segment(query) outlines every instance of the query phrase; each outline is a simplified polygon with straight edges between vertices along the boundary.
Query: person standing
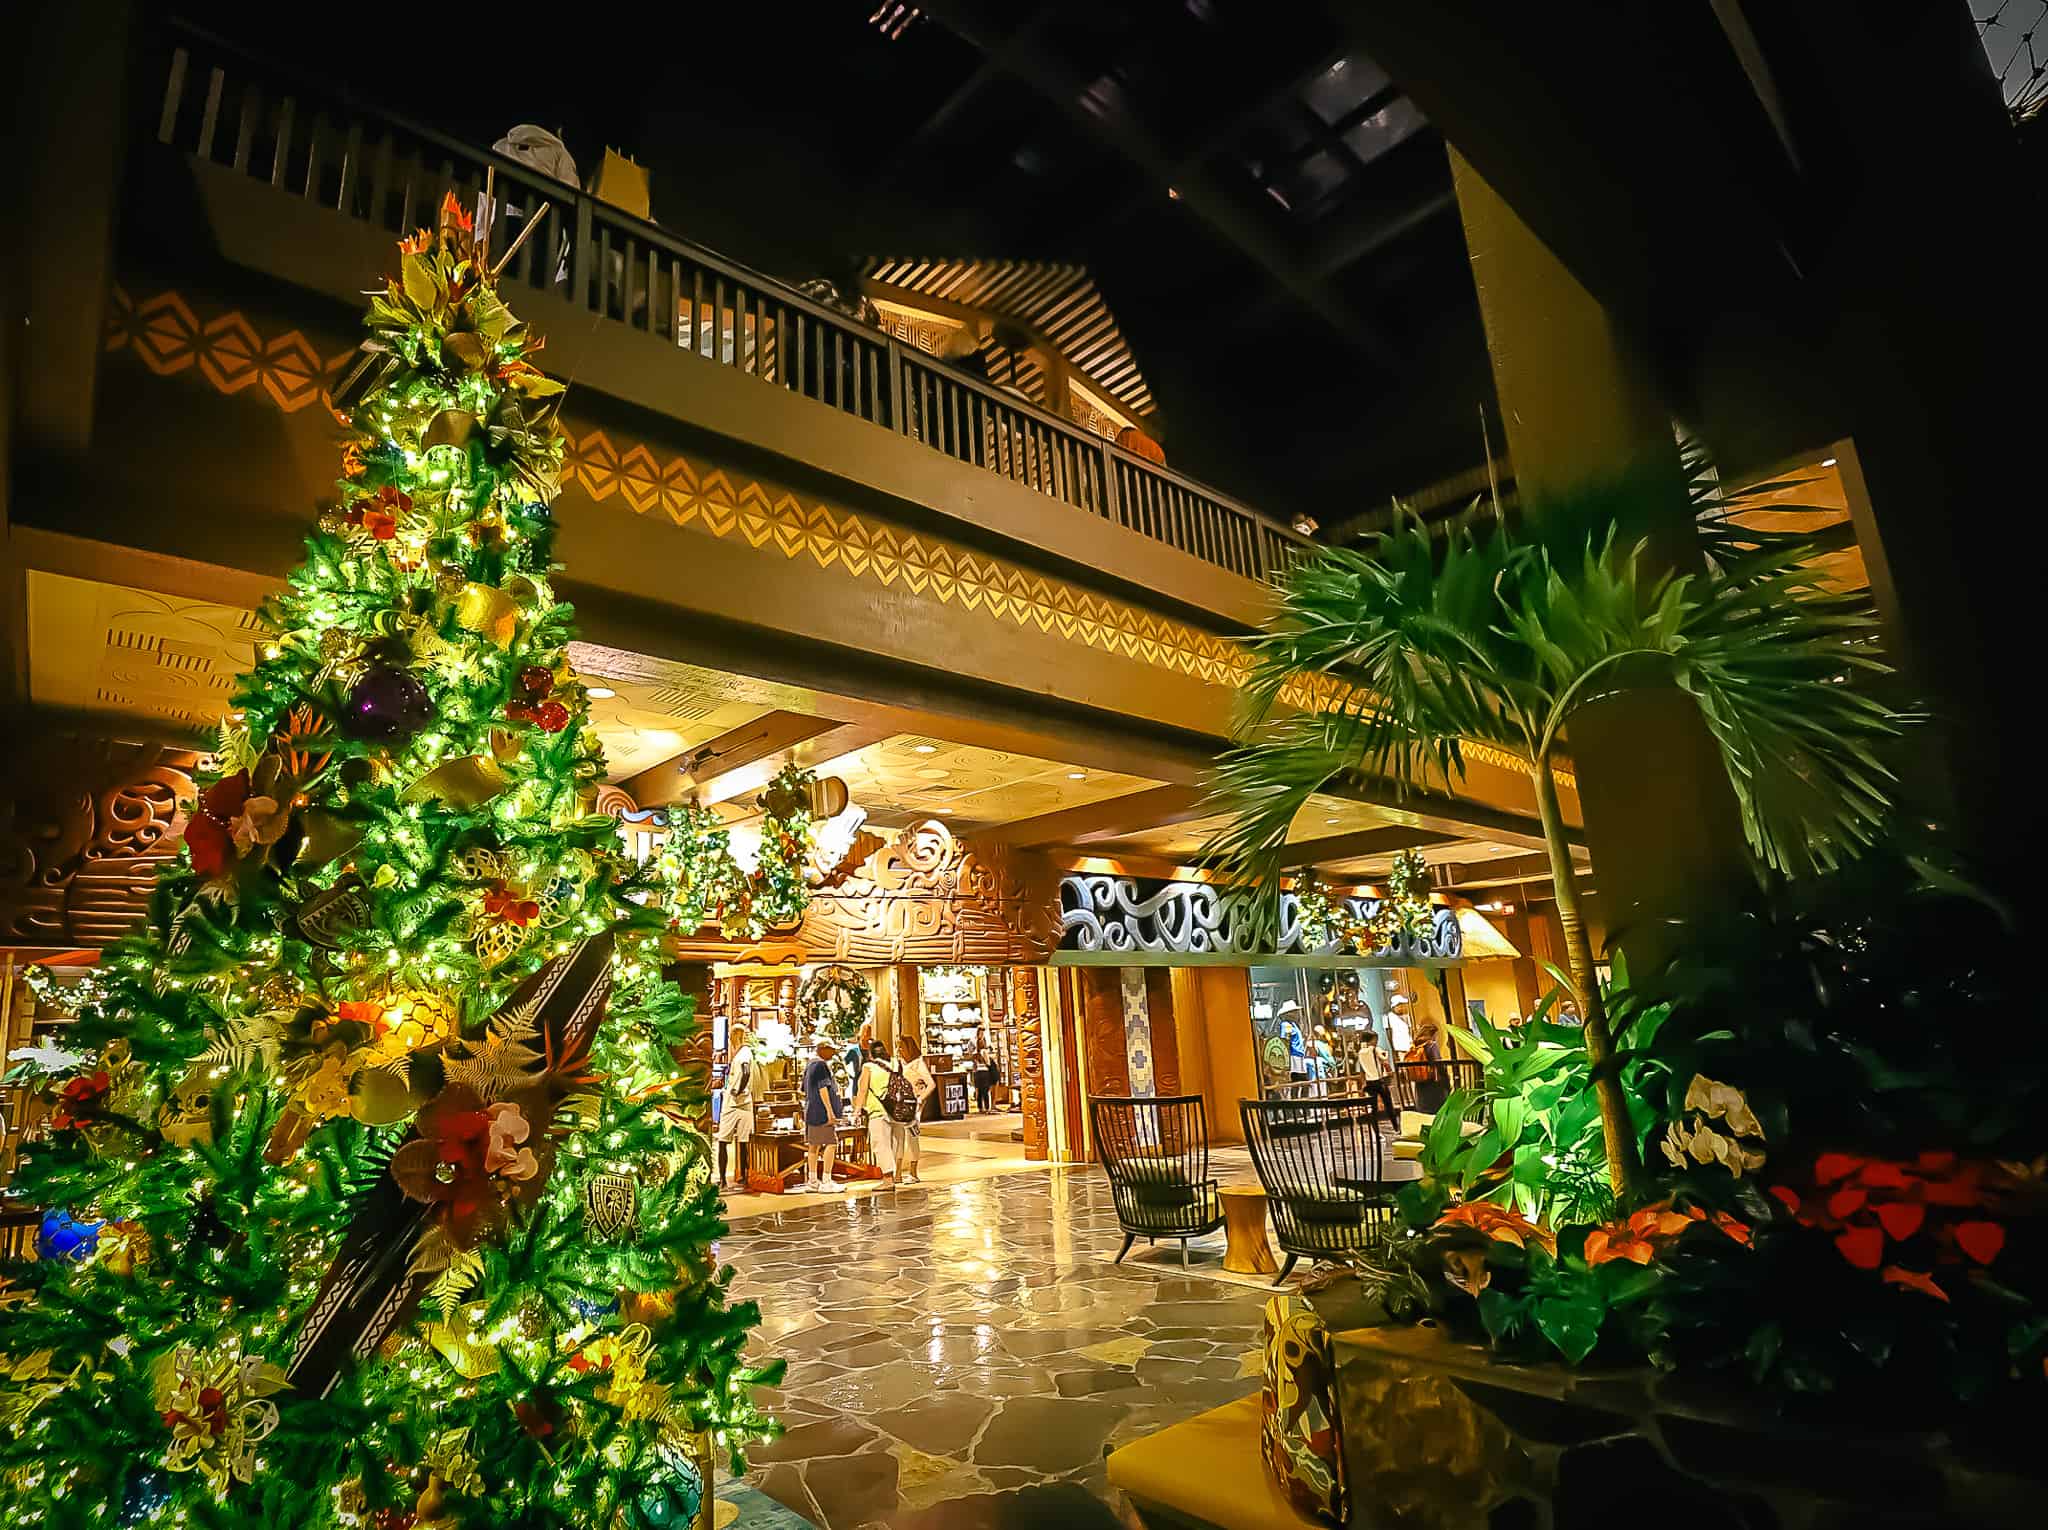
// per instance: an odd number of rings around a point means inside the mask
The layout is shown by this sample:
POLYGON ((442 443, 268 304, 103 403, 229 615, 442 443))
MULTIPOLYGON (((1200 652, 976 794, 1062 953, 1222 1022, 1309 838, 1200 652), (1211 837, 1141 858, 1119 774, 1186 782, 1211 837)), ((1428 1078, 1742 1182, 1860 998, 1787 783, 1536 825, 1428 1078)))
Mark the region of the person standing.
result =
POLYGON ((993 1070, 988 1060, 985 1044, 978 1034, 969 1064, 969 1078, 973 1088, 976 1108, 981 1113, 987 1114, 991 1110, 990 1097, 993 1081, 993 1070))
POLYGON ((863 1023, 859 1028, 856 1039, 848 1049, 845 1059, 848 1065, 848 1076, 857 1081, 866 1061, 883 1054, 875 1041, 874 1022, 870 1020, 863 1023))
POLYGON ((803 1079, 806 1130, 805 1145, 807 1179, 803 1189, 809 1193, 835 1193, 842 1188, 833 1177, 836 1162, 838 1123, 846 1111, 830 1064, 836 1048, 830 1039, 822 1036, 816 1041, 814 1058, 806 1068, 803 1079), (822 1158, 822 1179, 819 1172, 822 1158))
POLYGON ((908 1134, 892 1119, 888 1106, 889 1089, 899 1071, 888 1065, 880 1055, 874 1055, 862 1063, 854 1089, 854 1119, 867 1129, 872 1163, 888 1177, 892 1186, 900 1184, 900 1157, 898 1145, 908 1134))
POLYGON ((921 1157, 921 1122, 924 1105, 936 1088, 936 1082, 923 1058, 917 1041, 907 1033, 897 1038, 898 1070, 908 1082, 915 1094, 916 1112, 895 1142, 897 1160, 902 1179, 910 1183, 921 1183, 918 1169, 921 1157))
POLYGON ((718 1179, 721 1191, 728 1188, 728 1148, 731 1154, 731 1167, 742 1188, 746 1186, 747 1174, 745 1160, 754 1125, 754 1091, 756 1062, 748 1029, 735 1025, 730 1033, 731 1054, 728 1061, 719 1121, 716 1130, 718 1179))
POLYGON ((1376 1028, 1368 1026, 1364 1032, 1362 1045, 1358 1054, 1358 1069, 1363 1082, 1361 1096, 1390 1121, 1398 1119, 1389 1083, 1393 1065, 1387 1053, 1381 1046, 1376 1028))

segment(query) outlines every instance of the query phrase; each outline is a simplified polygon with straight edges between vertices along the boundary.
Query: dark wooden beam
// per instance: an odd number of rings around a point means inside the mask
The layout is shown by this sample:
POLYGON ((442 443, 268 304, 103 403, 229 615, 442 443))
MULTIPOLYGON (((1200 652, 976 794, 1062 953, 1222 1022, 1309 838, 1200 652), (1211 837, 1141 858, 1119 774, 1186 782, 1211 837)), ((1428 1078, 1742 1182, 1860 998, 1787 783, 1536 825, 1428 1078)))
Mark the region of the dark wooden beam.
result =
POLYGON ((981 833, 978 838, 1015 846, 1070 846, 1105 842, 1142 831, 1186 823, 1209 812, 1205 788, 1188 785, 1165 785, 997 826, 981 833))
POLYGON ((1202 166, 1186 167, 1149 128, 1120 111, 1087 100, 1088 83, 1023 27, 1004 29, 982 6, 965 0, 935 0, 926 11, 983 53, 995 66, 1054 105, 1070 122, 1122 156, 1149 179, 1176 192, 1181 202, 1223 239, 1264 269, 1300 302, 1378 366, 1392 371, 1401 361, 1397 348, 1371 320, 1319 279, 1304 271, 1293 251, 1255 206, 1202 166))

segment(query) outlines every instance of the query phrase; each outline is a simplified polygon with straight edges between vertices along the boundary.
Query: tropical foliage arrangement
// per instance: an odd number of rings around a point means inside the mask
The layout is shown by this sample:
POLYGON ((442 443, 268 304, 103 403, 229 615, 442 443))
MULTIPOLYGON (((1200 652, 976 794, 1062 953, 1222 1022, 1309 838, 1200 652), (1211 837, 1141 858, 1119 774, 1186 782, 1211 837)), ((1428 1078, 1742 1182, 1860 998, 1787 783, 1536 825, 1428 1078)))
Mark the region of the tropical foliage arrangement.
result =
POLYGON ((1647 543, 1622 533, 1644 517, 1640 486, 1624 481, 1531 512, 1520 526, 1460 527, 1441 540, 1417 524, 1382 537, 1365 549, 1324 548, 1277 578, 1275 612, 1249 647, 1237 744, 1219 766, 1216 795, 1231 816, 1206 853, 1241 882, 1277 890, 1289 827, 1311 796, 1337 781, 1385 781, 1416 788, 1457 782, 1468 740, 1511 752, 1529 764, 1547 845, 1575 1008, 1582 1014, 1610 1177, 1623 1190, 1636 1172, 1626 1100, 1611 1059, 1614 1046, 1583 921, 1553 767, 1567 726, 1590 703, 1634 690, 1676 690, 1695 700, 1728 770, 1750 846, 1763 868, 1792 875, 1827 868, 1876 837, 1886 817, 1891 774, 1877 751, 1898 729, 1894 713, 1844 678, 1885 669, 1875 651, 1876 619, 1867 593, 1839 593, 1816 580, 1806 543, 1741 527, 1710 492, 1700 495, 1701 569, 1684 575, 1651 571, 1647 543))
POLYGON ((2026 1005, 2017 940, 1983 903, 1887 855, 1757 900, 1754 908, 1690 931, 1685 954, 1649 979, 1623 981, 1608 995, 1643 1182, 1625 1199, 1608 1189, 1581 1032, 1539 1019, 1512 1037, 1480 1023, 1458 1040, 1485 1064, 1477 1098, 1455 1094, 1438 1114, 1423 1148, 1424 1179, 1400 1196, 1403 1230, 1373 1255, 1374 1277, 1410 1313, 1427 1307, 1510 1355, 1626 1361, 1732 1372, 1798 1392, 1854 1397, 1984 1400, 2048 1378, 2048 1052, 2035 1027, 1997 1024, 2026 1005), (1485 1130, 1464 1138, 1455 1124, 1474 1105, 1484 1107, 1485 1130), (1997 1026, 1995 1065, 1978 1052, 1989 1026, 1997 1026))

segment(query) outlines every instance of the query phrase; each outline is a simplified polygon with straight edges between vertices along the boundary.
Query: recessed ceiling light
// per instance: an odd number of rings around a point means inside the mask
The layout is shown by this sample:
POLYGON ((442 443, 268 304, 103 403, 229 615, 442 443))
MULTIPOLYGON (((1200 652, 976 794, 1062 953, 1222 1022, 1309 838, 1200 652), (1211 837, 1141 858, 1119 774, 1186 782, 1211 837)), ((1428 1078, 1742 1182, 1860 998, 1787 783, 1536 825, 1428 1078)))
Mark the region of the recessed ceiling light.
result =
POLYGON ((913 752, 921 754, 931 754, 936 752, 936 746, 922 743, 917 745, 913 746, 913 752))
POLYGON ((617 692, 612 688, 605 686, 586 686, 586 693, 592 699, 610 699, 616 696, 617 692))
POLYGON ((1326 825, 1337 825, 1341 820, 1337 817, 1330 817, 1325 819, 1326 825))
POLYGON ((1820 465, 1824 468, 1832 468, 1836 466, 1839 460, 1835 457, 1831 456, 1823 460, 1820 465))
POLYGON ((1086 772, 1081 770, 1071 771, 1067 774, 1067 779, 1072 780, 1080 780, 1086 778, 1086 772))

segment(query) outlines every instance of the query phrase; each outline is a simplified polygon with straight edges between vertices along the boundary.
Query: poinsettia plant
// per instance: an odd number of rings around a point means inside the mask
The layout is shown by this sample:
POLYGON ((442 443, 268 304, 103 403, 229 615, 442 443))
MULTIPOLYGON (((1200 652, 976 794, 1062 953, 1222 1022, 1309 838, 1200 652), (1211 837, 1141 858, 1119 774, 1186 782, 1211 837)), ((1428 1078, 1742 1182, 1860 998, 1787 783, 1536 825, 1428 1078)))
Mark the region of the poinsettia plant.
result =
POLYGON ((2004 1028, 1994 1067, 1978 1051, 1983 1028, 2027 1003, 2017 938, 1956 884, 1887 858, 1773 896, 1692 932, 1680 957, 1644 981, 1622 972, 1608 999, 1645 1182, 1626 1203, 1605 1196, 1589 1069, 1573 1028, 1539 1021, 1512 1038, 1481 1023, 1455 1039, 1484 1065, 1479 1090, 1452 1095, 1423 1134, 1421 1179, 1398 1198, 1411 1235, 1374 1254, 1422 1275, 1444 1320, 1521 1359, 1543 1354, 1733 1372, 1802 1393, 1978 1402, 2048 1379, 2048 1051, 2037 1027, 2004 1028))

